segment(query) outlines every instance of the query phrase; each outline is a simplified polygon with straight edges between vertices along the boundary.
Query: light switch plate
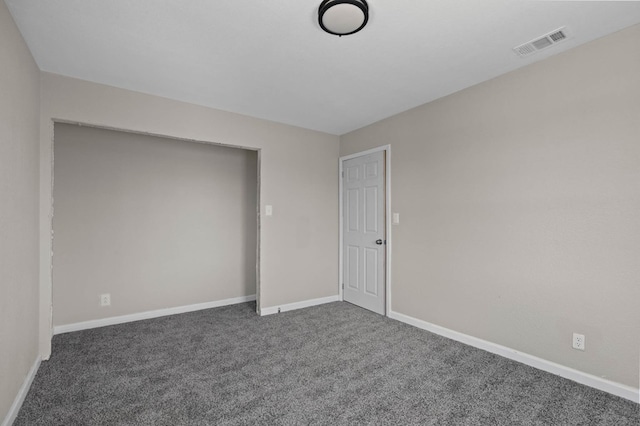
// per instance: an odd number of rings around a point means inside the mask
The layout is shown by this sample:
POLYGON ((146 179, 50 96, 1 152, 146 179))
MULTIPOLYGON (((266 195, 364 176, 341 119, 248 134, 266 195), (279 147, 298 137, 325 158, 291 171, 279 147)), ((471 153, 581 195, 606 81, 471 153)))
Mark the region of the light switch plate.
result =
POLYGON ((398 225, 400 220, 399 213, 393 213, 392 218, 393 224, 398 225))
POLYGON ((265 215, 268 216, 272 216, 273 214, 273 209, 272 205, 266 205, 265 208, 265 215))

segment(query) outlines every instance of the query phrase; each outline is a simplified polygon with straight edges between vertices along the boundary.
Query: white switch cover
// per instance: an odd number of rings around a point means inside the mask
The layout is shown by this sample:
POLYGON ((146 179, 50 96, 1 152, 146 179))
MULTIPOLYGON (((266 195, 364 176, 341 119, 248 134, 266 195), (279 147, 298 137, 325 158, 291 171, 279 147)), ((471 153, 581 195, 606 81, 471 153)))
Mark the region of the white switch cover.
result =
POLYGON ((266 205, 265 208, 265 215, 268 216, 272 216, 273 214, 273 209, 272 205, 266 205))
POLYGON ((393 224, 399 224, 399 213, 393 213, 393 218, 392 216, 393 224))

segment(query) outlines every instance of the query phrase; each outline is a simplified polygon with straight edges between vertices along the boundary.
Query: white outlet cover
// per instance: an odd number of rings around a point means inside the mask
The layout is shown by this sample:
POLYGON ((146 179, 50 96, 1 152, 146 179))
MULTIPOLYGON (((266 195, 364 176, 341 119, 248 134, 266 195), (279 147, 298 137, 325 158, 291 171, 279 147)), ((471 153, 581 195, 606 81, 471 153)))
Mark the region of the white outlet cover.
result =
POLYGON ((265 215, 268 216, 272 216, 273 214, 273 209, 272 205, 266 205, 265 208, 265 215))
POLYGON ((573 337, 572 346, 575 349, 584 351, 585 349, 586 340, 584 335, 576 333, 573 333, 573 337))
POLYGON ((399 224, 400 218, 399 213, 393 213, 392 218, 393 224, 399 224))
POLYGON ((110 306, 110 294, 101 294, 100 297, 100 305, 103 306, 110 306))

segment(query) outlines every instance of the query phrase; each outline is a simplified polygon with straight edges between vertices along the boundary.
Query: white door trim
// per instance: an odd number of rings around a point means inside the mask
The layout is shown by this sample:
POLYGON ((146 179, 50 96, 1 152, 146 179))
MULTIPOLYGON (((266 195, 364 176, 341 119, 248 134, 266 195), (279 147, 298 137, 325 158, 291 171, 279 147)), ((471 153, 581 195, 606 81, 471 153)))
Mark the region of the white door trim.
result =
POLYGON ((386 248, 385 267, 385 316, 388 316, 391 311, 391 268, 392 250, 391 227, 391 146, 388 144, 383 146, 344 156, 339 158, 339 278, 338 283, 340 300, 344 301, 343 290, 343 244, 344 240, 343 229, 343 162, 347 160, 376 152, 385 151, 385 238, 387 242, 386 248))

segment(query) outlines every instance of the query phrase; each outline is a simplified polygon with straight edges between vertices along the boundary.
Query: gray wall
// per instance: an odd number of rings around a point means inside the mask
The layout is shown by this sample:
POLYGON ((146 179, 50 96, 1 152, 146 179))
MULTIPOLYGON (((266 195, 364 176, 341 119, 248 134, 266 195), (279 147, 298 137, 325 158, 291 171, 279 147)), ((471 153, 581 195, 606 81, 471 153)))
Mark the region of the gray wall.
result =
POLYGON ((96 126, 234 146, 260 149, 261 182, 259 187, 262 213, 260 228, 261 261, 260 282, 261 307, 274 307, 284 304, 338 295, 338 171, 339 137, 331 135, 139 93, 42 72, 41 109, 41 222, 40 230, 41 252, 41 349, 43 357, 49 357, 51 325, 48 313, 51 302, 50 256, 52 159, 54 120, 83 123, 96 126), (264 205, 273 205, 274 213, 272 217, 264 217, 264 205))
POLYGON ((54 146, 54 233, 53 284, 54 326, 159 309, 254 295, 256 290, 257 198, 257 152, 247 150, 67 124, 56 124, 54 146), (99 296, 102 292, 111 294, 111 307, 99 307, 99 296))
POLYGON ((0 1, 0 422, 4 419, 28 372, 38 356, 38 184, 39 162, 39 71, 12 19, 4 2, 0 1))
POLYGON ((392 211, 400 213, 401 223, 393 229, 392 310, 633 387, 638 387, 638 362, 640 342, 640 219, 640 25, 626 30, 377 123, 341 137, 341 156, 384 144, 391 144, 392 211), (586 334, 586 352, 571 349, 572 331, 586 334))

